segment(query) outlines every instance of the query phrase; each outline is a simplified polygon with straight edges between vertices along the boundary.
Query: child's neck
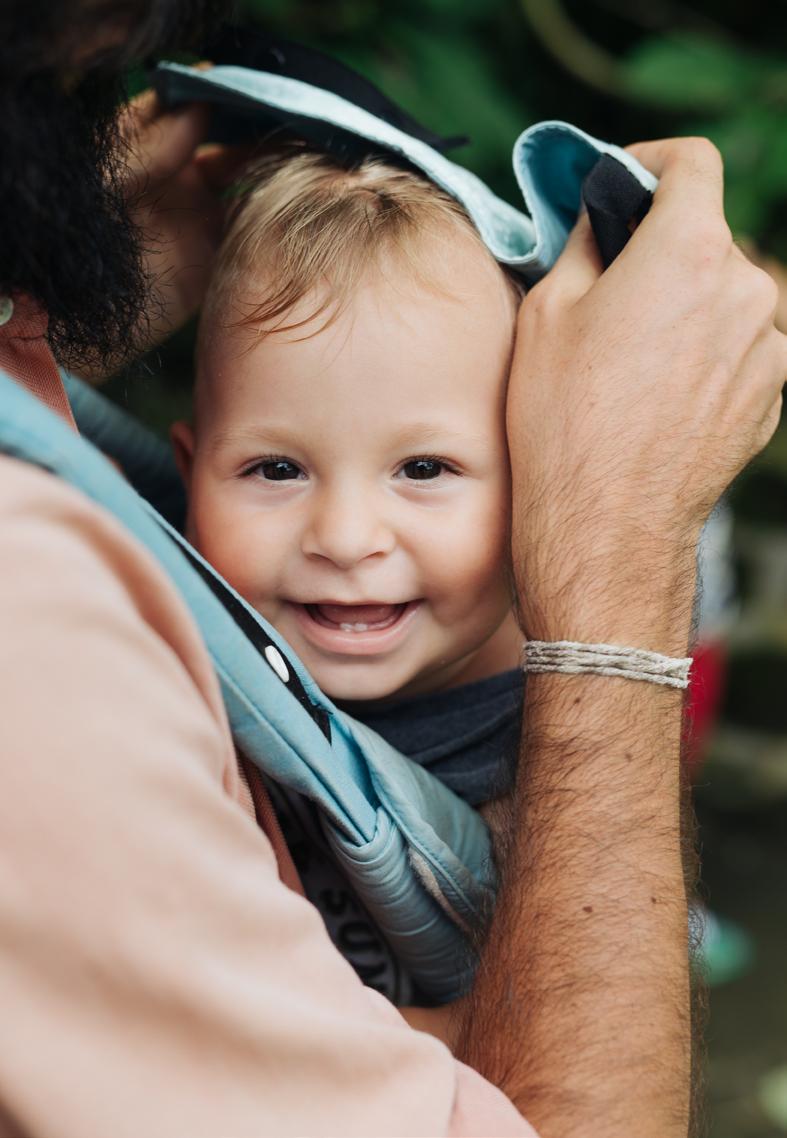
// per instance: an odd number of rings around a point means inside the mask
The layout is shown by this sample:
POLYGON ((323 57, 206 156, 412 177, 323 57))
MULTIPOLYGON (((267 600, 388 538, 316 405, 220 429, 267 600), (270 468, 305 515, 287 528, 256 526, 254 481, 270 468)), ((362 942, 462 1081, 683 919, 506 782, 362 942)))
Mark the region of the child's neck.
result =
POLYGON ((347 708, 351 713, 360 715, 404 702, 416 695, 425 695, 435 692, 450 690, 462 685, 479 681, 519 667, 521 663, 524 636, 515 619, 513 613, 509 613, 503 622, 480 648, 460 664, 458 668, 442 681, 405 696, 400 693, 382 699, 365 701, 337 700, 339 706, 347 708))
POLYGON ((478 681, 520 667, 525 637, 511 611, 498 628, 480 648, 469 657, 445 685, 446 689, 478 681))

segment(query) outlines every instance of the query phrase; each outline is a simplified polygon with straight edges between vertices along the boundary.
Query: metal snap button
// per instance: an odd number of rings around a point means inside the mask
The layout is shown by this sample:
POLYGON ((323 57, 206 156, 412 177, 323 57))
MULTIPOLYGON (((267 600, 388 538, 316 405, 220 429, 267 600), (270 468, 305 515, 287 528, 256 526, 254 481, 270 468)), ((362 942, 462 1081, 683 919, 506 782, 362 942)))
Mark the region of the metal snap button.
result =
POLYGON ((289 671, 284 659, 278 649, 272 645, 267 645, 264 650, 264 654, 267 661, 274 671, 285 684, 289 681, 289 671))

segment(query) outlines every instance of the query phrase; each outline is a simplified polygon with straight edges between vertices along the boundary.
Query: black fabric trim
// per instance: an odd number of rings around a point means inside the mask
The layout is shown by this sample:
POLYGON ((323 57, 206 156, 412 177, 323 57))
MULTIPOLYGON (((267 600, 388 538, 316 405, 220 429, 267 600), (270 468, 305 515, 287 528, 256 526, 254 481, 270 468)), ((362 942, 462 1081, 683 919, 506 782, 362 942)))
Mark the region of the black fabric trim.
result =
POLYGON ((240 66, 293 78, 337 94, 397 128, 441 152, 467 144, 469 140, 466 136, 444 137, 424 126, 388 97, 366 78, 338 60, 317 49, 264 32, 260 27, 248 26, 225 26, 204 49, 204 56, 221 65, 240 66))
POLYGON ((610 265, 626 245, 632 233, 632 224, 640 222, 650 208, 653 196, 620 161, 605 153, 593 167, 584 180, 582 187, 582 198, 587 209, 592 230, 605 268, 610 265))
POLYGON ((186 547, 174 542, 193 568, 197 571, 219 601, 260 655, 266 667, 273 671, 264 654, 265 648, 271 646, 279 652, 287 666, 289 673, 289 680, 285 682, 277 676, 278 680, 288 689, 310 716, 331 743, 331 731, 329 714, 322 708, 317 706, 311 701, 292 664, 286 656, 218 577, 210 570, 186 547))

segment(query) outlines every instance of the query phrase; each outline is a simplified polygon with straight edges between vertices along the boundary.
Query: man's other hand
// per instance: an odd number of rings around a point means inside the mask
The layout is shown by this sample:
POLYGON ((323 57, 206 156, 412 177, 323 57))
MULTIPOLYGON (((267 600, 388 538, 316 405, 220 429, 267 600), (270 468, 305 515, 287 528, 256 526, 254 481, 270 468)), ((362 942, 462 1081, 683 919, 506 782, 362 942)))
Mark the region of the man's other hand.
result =
POLYGON ((222 192, 231 183, 249 154, 249 148, 203 145, 208 127, 208 108, 195 102, 172 110, 164 109, 154 91, 145 91, 130 102, 121 113, 121 132, 127 144, 127 179, 130 213, 141 231, 146 268, 153 288, 147 348, 164 341, 197 312, 203 298, 222 231, 223 211, 222 192))
MULTIPOLYGON (((526 633, 545 639, 586 639, 638 643, 636 621, 625 624, 633 599, 639 608, 648 583, 674 562, 692 563, 699 530, 718 497, 745 465, 769 440, 779 420, 782 384, 787 373, 787 340, 773 325, 778 290, 770 277, 743 257, 723 217, 721 159, 714 146, 702 138, 640 143, 631 152, 660 178, 651 209, 617 260, 603 272, 587 218, 581 217, 554 269, 526 297, 520 313, 510 391, 508 421, 514 486, 513 553, 526 633), (607 585, 616 582, 614 598, 607 585)), ((685 648, 685 630, 664 628, 653 643, 654 625, 643 620, 643 647, 670 652, 685 648)))

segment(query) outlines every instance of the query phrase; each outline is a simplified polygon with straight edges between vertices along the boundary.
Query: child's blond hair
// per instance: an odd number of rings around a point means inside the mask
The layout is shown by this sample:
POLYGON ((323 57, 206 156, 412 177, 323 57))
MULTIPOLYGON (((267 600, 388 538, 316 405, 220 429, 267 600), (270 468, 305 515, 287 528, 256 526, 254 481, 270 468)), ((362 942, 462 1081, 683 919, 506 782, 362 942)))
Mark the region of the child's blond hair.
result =
MULTIPOLYGON (((418 172, 373 154, 344 165, 334 156, 293 142, 270 146, 245 174, 238 188, 239 203, 219 253, 203 314, 203 329, 232 302, 239 317, 230 323, 251 325, 259 332, 296 329, 325 313, 327 324, 340 313, 369 269, 379 263, 383 254, 395 254, 419 280, 434 279, 435 268, 425 260, 423 234, 437 234, 449 242, 459 226, 493 260, 461 204, 418 172), (299 320, 287 320, 288 312, 315 289, 318 297, 315 308, 299 320), (248 293, 250 276, 262 292, 248 293)), ((518 298, 524 288, 515 275, 501 268, 518 298)))

